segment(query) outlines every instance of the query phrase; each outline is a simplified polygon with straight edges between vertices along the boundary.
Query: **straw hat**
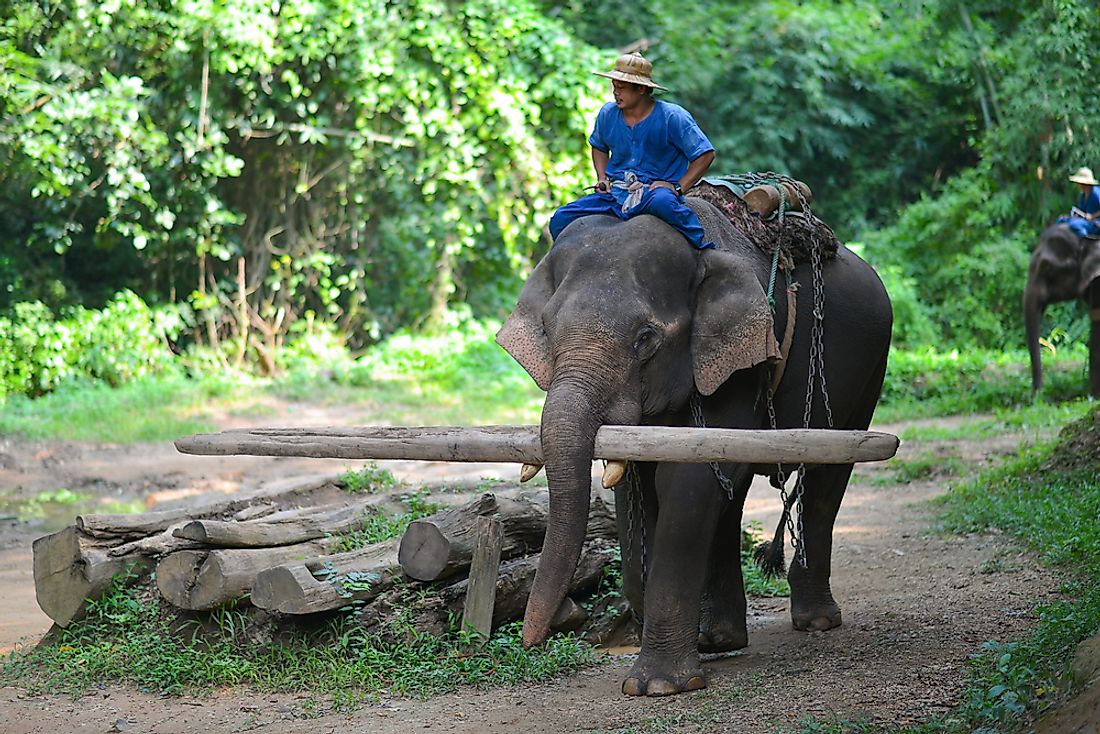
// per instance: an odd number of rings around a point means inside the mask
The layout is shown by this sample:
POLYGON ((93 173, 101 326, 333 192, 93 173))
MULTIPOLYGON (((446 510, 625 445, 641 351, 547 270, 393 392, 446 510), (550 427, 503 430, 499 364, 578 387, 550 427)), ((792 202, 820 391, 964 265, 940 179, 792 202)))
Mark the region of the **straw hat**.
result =
POLYGON ((1091 169, 1087 167, 1080 167, 1076 173, 1069 177, 1069 181, 1076 183, 1095 186, 1100 184, 1094 177, 1091 169))
POLYGON ((599 76, 667 91, 667 88, 655 83, 652 79, 652 64, 638 53, 633 53, 619 55, 611 72, 592 72, 599 76))

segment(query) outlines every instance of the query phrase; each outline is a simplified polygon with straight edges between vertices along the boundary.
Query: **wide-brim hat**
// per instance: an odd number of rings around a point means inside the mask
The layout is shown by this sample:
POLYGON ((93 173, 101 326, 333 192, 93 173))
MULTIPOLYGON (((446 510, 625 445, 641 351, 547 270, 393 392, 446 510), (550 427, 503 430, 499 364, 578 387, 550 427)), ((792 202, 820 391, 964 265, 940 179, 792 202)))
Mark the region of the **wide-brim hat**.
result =
POLYGON ((599 76, 667 91, 667 88, 654 82, 652 78, 652 64, 639 53, 635 52, 621 55, 617 58, 612 72, 592 72, 599 76))
POLYGON ((1076 183, 1095 186, 1100 184, 1094 177, 1091 169, 1087 167, 1080 167, 1077 172, 1069 177, 1069 181, 1076 183))

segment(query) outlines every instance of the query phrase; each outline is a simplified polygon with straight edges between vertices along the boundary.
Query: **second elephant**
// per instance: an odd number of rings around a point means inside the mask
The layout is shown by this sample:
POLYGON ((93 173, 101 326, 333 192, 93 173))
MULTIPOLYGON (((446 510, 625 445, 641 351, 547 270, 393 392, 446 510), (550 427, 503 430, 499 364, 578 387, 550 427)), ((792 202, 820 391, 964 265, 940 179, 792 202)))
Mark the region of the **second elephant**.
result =
POLYGON ((1030 357, 1033 393, 1039 393, 1043 383, 1040 344, 1040 326, 1044 311, 1051 303, 1082 299, 1088 307, 1091 322, 1089 344, 1089 389, 1093 396, 1100 397, 1100 241, 1080 238, 1064 224, 1056 224, 1045 229, 1031 257, 1023 302, 1028 349, 1030 357))

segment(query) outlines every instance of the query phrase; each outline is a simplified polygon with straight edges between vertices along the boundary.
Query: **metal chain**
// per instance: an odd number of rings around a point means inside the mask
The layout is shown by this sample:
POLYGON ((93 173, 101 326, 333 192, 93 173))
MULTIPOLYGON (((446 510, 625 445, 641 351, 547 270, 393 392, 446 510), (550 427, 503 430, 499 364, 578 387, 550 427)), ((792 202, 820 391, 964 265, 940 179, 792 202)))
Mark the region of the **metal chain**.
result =
MULTIPOLYGON (((628 502, 628 537, 633 538, 640 538, 641 549, 635 548, 632 541, 630 548, 631 552, 637 551, 640 561, 640 592, 644 598, 648 569, 645 505, 637 470, 635 462, 627 462, 627 485, 629 493, 628 502), (635 526, 635 503, 637 503, 637 514, 640 525, 635 526), (634 532, 637 527, 638 533, 634 532)), ((642 621, 636 611, 631 607, 636 622, 641 625, 642 621)))
MULTIPOLYGON (((720 486, 725 492, 729 500, 733 502, 735 495, 735 488, 732 481, 725 474, 722 470, 718 462, 711 461, 709 465, 717 480, 720 486)), ((693 417, 696 427, 705 428, 707 427, 703 413, 698 391, 693 389, 690 400, 693 417)))

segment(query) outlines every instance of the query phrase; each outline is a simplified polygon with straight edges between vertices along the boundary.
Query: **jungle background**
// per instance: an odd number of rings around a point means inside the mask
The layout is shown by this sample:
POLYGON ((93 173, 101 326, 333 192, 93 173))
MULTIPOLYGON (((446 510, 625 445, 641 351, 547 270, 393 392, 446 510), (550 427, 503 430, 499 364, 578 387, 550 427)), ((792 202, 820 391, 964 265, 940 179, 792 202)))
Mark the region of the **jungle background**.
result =
MULTIPOLYGON (((1028 258, 1041 230, 1077 200, 1068 176, 1082 165, 1100 169, 1100 137, 1095 123, 1100 11, 1088 0, 839 0, 823 1, 661 0, 628 6, 605 0, 0 0, 0 439, 148 443, 213 428, 212 412, 230 410, 263 423, 265 399, 369 406, 380 423, 537 423, 542 393, 492 339, 532 267, 550 245, 543 228, 553 210, 593 183, 586 136, 609 87, 591 71, 609 69, 622 49, 644 49, 668 98, 690 109, 719 151, 711 175, 774 170, 809 183, 816 213, 879 272, 893 300, 896 326, 879 421, 991 414, 969 438, 1012 427, 1046 436, 1095 407, 1087 398, 1087 314, 1079 303, 1049 308, 1043 329, 1047 383, 1037 404, 1030 392, 1021 308, 1028 258)), ((1032 540, 1083 575, 1071 626, 1033 641, 1032 658, 989 648, 970 703, 992 719, 1043 707, 1045 671, 1100 625, 1100 539, 1086 522, 1100 504, 1096 442, 1085 443, 1067 480, 1034 452, 958 491, 990 501, 978 512, 959 508, 958 531, 998 527, 1032 540), (1080 502, 1064 516, 1015 500, 998 503, 996 487, 1016 487, 1042 476, 1051 488, 1043 502, 1080 502), (1056 537, 1069 522, 1073 541, 1056 537)), ((899 468, 925 478, 963 473, 961 467, 929 454, 899 468)), ((1072 435, 1096 436, 1088 421, 1072 435)))

